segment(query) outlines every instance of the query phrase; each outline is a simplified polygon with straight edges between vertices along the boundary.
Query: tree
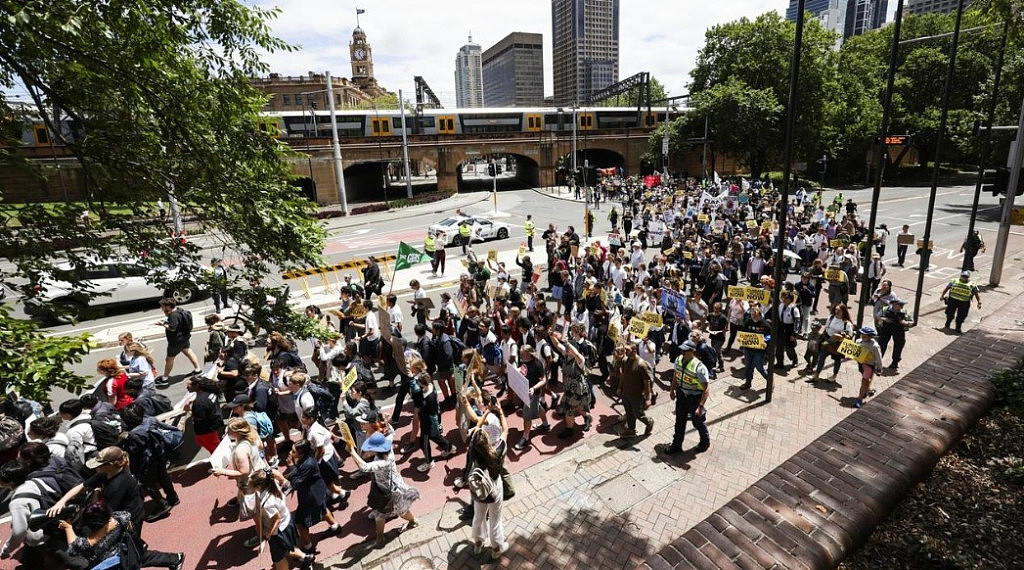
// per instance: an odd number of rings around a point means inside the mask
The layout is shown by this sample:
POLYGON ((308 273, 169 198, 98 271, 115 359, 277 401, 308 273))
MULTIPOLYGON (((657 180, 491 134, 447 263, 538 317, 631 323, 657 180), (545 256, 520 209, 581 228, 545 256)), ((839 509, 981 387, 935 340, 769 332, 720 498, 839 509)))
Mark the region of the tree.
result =
MULTIPOLYGON (((80 268, 91 257, 138 259, 153 267, 199 261, 198 247, 167 238, 167 230, 147 215, 154 201, 174 199, 184 212, 197 218, 195 230, 217 236, 227 254, 241 262, 238 283, 260 278, 272 268, 318 262, 325 235, 315 216, 315 205, 300 197, 288 183, 287 148, 259 128, 259 112, 265 101, 249 80, 267 71, 258 54, 293 49, 271 35, 266 21, 277 13, 231 0, 197 0, 84 3, 69 0, 0 2, 0 117, 6 118, 0 148, 17 148, 15 136, 32 121, 42 121, 52 140, 70 151, 86 183, 85 207, 95 215, 92 224, 79 223, 82 204, 63 203, 3 209, 0 239, 12 264, 2 266, 0 277, 26 284, 20 288, 27 297, 36 293, 31 286, 63 259, 80 268), (26 90, 31 100, 27 106, 11 101, 11 90, 26 90)), ((36 325, 17 322, 7 312, 0 312, 0 330, 17 330, 16 341, 40 350, 4 352, 5 367, 32 369, 44 358, 49 362, 73 360, 82 353, 74 344, 44 338, 36 325)), ((65 374, 39 374, 0 378, 23 391, 46 388, 33 381, 80 388, 84 380, 65 374)), ((21 165, 43 175, 45 166, 20 161, 16 152, 0 153, 1 166, 21 165)), ((78 282, 82 273, 71 271, 66 278, 78 282)))
MULTIPOLYGON (((755 177, 762 169, 779 163, 781 156, 783 125, 789 94, 789 71, 796 26, 773 11, 751 20, 746 18, 713 27, 706 32, 706 44, 699 52, 696 65, 691 74, 693 81, 691 86, 697 114, 710 113, 710 125, 716 148, 730 155, 758 160, 757 164, 747 164, 755 177), (743 138, 735 136, 724 127, 743 128, 738 116, 723 116, 721 112, 747 112, 757 108, 771 113, 779 104, 783 110, 758 120, 756 132, 749 128, 743 131, 759 138, 769 138, 770 144, 753 153, 743 138), (739 93, 742 88, 752 92, 748 97, 739 93), (713 91, 717 87, 716 93, 701 96, 703 92, 713 91)), ((836 34, 826 29, 815 19, 807 19, 803 34, 794 148, 796 158, 810 159, 820 153, 822 142, 821 120, 834 96, 836 34)))

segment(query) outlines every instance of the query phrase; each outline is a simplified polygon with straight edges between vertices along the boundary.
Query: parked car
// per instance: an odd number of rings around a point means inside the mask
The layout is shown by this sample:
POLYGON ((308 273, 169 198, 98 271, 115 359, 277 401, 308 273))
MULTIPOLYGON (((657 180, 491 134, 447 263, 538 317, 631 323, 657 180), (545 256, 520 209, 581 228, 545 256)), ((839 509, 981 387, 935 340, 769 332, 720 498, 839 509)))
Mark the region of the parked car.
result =
POLYGON ((500 222, 495 222, 487 218, 478 216, 468 217, 459 215, 449 217, 429 227, 429 231, 434 233, 439 244, 445 247, 453 245, 461 245, 459 226, 464 220, 470 225, 471 229, 471 241, 485 241, 489 239, 505 239, 509 237, 509 231, 508 224, 500 222))
POLYGON ((80 275, 81 280, 77 288, 61 276, 75 270, 70 263, 57 264, 53 273, 44 277, 34 285, 35 295, 25 299, 25 311, 28 315, 50 321, 60 318, 76 320, 91 312, 97 312, 109 307, 168 297, 172 298, 180 304, 190 302, 198 296, 198 288, 184 277, 191 271, 199 271, 196 267, 181 268, 163 267, 154 269, 138 263, 108 259, 88 260, 80 275), (161 287, 159 283, 171 284, 168 288, 161 287))

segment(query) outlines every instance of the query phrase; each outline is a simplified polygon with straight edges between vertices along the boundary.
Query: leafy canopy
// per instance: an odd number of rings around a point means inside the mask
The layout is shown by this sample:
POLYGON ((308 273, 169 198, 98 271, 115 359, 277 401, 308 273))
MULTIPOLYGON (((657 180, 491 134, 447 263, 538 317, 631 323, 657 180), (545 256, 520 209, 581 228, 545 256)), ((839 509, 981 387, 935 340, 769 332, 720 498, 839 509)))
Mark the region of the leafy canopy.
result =
MULTIPOLYGON (((90 225, 80 223, 81 204, 64 203, 26 206, 0 205, 0 240, 11 263, 2 265, 0 278, 21 285, 24 294, 33 295, 31 284, 64 258, 80 264, 90 256, 138 258, 155 267, 199 260, 197 246, 168 241, 166 227, 149 220, 152 203, 174 197, 185 215, 197 220, 189 230, 202 233, 230 259, 245 266, 240 279, 256 278, 271 268, 318 262, 325 234, 315 218, 315 205, 300 197, 288 183, 287 148, 259 129, 258 113, 265 101, 249 80, 267 71, 258 54, 293 48, 270 35, 267 21, 277 13, 234 0, 46 0, 1 0, 0 9, 0 116, 6 122, 0 134, 0 168, 30 168, 46 184, 51 163, 22 161, 16 149, 21 129, 31 122, 44 123, 52 140, 69 153, 81 178, 83 199, 94 220, 90 225), (12 101, 12 94, 28 92, 29 104, 12 101)), ((33 346, 45 342, 38 330, 15 323, 7 312, 1 312, 0 330, 20 330, 20 339, 33 346)), ((74 349, 56 340, 43 352, 73 358, 74 349)), ((28 351, 7 355, 28 368, 40 354, 28 351)), ((3 379, 27 387, 20 379, 3 379)))

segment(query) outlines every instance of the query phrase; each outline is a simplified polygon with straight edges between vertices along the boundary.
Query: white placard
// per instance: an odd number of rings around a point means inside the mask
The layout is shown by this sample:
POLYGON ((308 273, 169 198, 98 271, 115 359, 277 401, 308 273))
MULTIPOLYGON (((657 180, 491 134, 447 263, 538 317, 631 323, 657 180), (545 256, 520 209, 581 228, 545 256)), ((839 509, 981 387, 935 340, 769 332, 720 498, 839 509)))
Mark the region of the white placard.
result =
POLYGON ((523 403, 528 405, 530 400, 529 389, 529 383, 525 376, 520 371, 518 368, 511 364, 507 364, 506 369, 509 386, 513 390, 523 403))
POLYGON ((217 468, 226 469, 231 463, 233 448, 233 444, 230 438, 225 436, 218 445, 210 456, 209 461, 212 468, 217 468))

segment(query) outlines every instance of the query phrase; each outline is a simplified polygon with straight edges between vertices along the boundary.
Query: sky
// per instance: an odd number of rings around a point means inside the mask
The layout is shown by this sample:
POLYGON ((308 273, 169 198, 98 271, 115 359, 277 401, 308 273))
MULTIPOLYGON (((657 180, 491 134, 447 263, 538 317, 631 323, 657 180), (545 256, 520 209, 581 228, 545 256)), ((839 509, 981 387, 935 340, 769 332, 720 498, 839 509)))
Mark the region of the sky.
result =
MULTIPOLYGON (((336 77, 352 76, 348 46, 356 21, 356 7, 366 10, 358 19, 372 49, 375 76, 381 86, 410 99, 414 97, 414 76, 421 75, 447 108, 455 105, 454 63, 458 50, 471 38, 485 50, 512 32, 541 33, 544 42, 545 96, 553 93, 551 73, 551 0, 515 0, 511 2, 439 0, 416 1, 406 0, 257 0, 260 6, 280 8, 281 14, 269 24, 274 35, 302 49, 296 52, 268 54, 264 58, 273 72, 290 75, 329 71, 336 77)), ((789 0, 620 0, 620 80, 645 70, 664 85, 670 97, 688 93, 689 76, 708 28, 746 16, 752 18, 769 11, 785 12, 789 0)))

